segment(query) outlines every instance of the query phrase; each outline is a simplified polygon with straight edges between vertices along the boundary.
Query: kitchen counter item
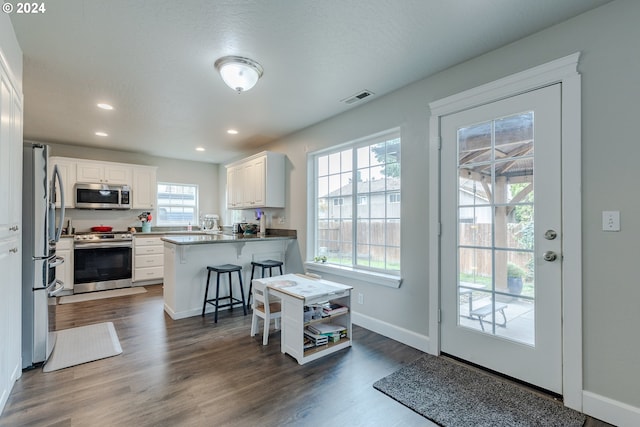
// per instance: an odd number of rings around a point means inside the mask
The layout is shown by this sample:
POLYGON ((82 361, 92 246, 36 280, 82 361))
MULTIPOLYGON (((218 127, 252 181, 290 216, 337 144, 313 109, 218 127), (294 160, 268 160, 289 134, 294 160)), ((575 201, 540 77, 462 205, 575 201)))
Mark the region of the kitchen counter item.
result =
POLYGON ((202 218, 201 225, 202 223, 201 228, 203 231, 218 231, 219 229, 218 220, 219 222, 219 216, 215 214, 205 214, 202 218))
POLYGON ((97 226, 91 227, 91 231, 94 232, 108 232, 112 231, 113 227, 109 226, 104 226, 100 225, 102 226, 97 226))
POLYGON ((250 235, 257 234, 258 230, 258 225, 256 224, 245 224, 243 233, 246 235, 250 235))

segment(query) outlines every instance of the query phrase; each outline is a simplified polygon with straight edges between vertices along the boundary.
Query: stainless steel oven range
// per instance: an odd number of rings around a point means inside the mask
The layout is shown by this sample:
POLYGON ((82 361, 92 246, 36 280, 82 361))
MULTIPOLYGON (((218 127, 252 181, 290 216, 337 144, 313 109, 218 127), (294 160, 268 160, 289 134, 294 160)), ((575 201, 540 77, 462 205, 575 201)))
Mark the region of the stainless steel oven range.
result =
POLYGON ((132 285, 132 235, 128 232, 110 232, 108 233, 79 233, 74 238, 74 293, 80 293, 128 287, 132 285))

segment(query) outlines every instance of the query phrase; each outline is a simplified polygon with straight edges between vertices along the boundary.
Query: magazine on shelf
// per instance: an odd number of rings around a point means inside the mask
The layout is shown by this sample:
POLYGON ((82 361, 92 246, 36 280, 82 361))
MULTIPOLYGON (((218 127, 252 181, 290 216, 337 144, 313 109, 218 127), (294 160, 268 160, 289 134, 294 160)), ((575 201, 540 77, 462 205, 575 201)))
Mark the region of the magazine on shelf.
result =
POLYGON ((323 312, 327 315, 334 315, 348 312, 349 308, 346 306, 336 303, 328 303, 323 306, 323 312))
POLYGON ((346 331, 347 328, 345 326, 336 324, 328 323, 317 323, 307 326, 307 330, 311 331, 312 333, 319 334, 328 334, 333 335, 334 333, 338 333, 342 331, 346 331))

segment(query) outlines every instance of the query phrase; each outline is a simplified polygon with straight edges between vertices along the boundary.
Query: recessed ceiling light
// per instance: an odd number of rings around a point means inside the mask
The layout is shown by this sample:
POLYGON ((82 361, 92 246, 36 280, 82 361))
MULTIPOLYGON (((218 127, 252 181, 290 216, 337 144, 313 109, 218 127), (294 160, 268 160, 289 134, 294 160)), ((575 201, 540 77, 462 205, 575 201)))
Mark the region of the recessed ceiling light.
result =
POLYGON ((231 129, 227 130, 228 135, 229 134, 233 134, 232 135, 238 134, 238 131, 234 129, 231 129))
POLYGON ((196 151, 203 152, 205 151, 205 148, 203 147, 198 147, 197 146, 196 151))
POLYGON ((98 107, 105 110, 112 110, 115 108, 109 104, 103 103, 98 103, 97 106, 98 107))
POLYGON ((94 133, 96 134, 94 135, 104 137, 108 136, 108 134, 106 132, 98 131, 94 133))

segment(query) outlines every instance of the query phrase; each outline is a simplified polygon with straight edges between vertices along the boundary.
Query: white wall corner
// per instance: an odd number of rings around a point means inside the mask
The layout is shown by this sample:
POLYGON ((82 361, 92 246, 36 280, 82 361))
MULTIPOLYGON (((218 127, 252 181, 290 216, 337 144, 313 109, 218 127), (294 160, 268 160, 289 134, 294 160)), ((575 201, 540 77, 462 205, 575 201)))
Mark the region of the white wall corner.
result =
POLYGON ((621 427, 634 427, 640 425, 640 408, 599 395, 588 391, 583 391, 583 412, 588 415, 611 424, 621 427))
POLYGON ((430 342, 429 337, 417 333, 391 324, 360 313, 354 312, 352 310, 352 323, 399 342, 427 353, 431 353, 430 348, 430 342))

